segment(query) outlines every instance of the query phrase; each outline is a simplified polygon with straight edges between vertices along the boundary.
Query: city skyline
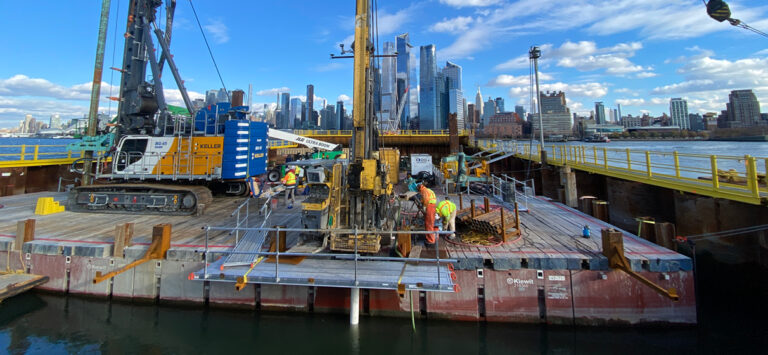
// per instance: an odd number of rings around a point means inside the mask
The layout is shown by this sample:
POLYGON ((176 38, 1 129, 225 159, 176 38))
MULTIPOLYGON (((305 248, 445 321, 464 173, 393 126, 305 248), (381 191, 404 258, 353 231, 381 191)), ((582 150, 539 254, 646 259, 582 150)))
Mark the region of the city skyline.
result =
MULTIPOLYGON (((410 69, 407 78, 398 65, 397 76, 409 84, 409 99, 420 96, 413 84, 418 81, 419 47, 435 44, 435 63, 451 62, 463 68, 463 96, 468 103, 479 85, 485 97, 503 97, 510 108, 520 104, 529 112, 527 47, 538 43, 542 49, 541 71, 542 91, 565 91, 571 112, 587 115, 596 101, 604 101, 607 109, 623 106, 621 114, 639 115, 647 111, 656 116, 669 111, 669 99, 679 97, 687 100, 690 113, 719 112, 725 108, 730 90, 753 89, 758 100, 768 101, 768 84, 762 79, 768 67, 768 52, 751 33, 708 19, 702 5, 694 1, 651 1, 644 9, 630 8, 622 3, 606 10, 607 19, 588 18, 547 27, 540 21, 553 20, 580 1, 536 3, 514 17, 510 12, 528 3, 524 1, 497 1, 465 2, 442 0, 435 2, 415 2, 397 1, 381 6, 379 15, 385 28, 379 32, 382 42, 393 42, 400 52, 399 35, 408 33, 410 69), (526 20, 535 31, 523 37, 498 31, 502 25, 526 20), (617 23, 616 19, 639 18, 650 13, 659 15, 644 22, 617 23), (660 23, 683 13, 689 19, 684 23, 660 23)), ((257 111, 276 106, 276 92, 286 92, 305 101, 306 84, 315 85, 315 111, 324 100, 331 103, 341 99, 349 110, 351 103, 351 60, 330 60, 327 54, 338 53, 338 42, 349 43, 353 23, 351 6, 336 4, 324 7, 308 2, 299 4, 306 12, 273 11, 289 5, 238 3, 244 10, 257 8, 271 14, 261 23, 242 22, 242 14, 234 14, 202 1, 195 4, 229 91, 254 85, 253 106, 257 111), (287 44, 273 44, 265 34, 274 31, 293 39, 287 44), (285 29, 285 16, 295 20, 296 28, 285 29), (311 38, 295 38, 299 33, 312 32, 311 38), (267 51, 268 56, 239 55, 267 51), (308 48, 300 56, 297 47, 290 44, 308 48), (320 21, 323 15, 330 16, 331 21, 320 21)), ((1 40, 6 48, 26 55, 5 56, 0 62, 0 127, 15 127, 28 113, 43 120, 55 113, 66 119, 81 117, 87 110, 98 17, 98 4, 63 4, 51 1, 39 15, 38 24, 23 36, 7 36, 1 40), (79 26, 60 26, 61 18, 77 19, 79 26), (51 65, 47 52, 56 52, 57 65, 51 65)), ((207 89, 221 87, 208 57, 194 54, 205 50, 190 8, 179 3, 172 47, 173 53, 193 98, 203 98, 207 89)), ((114 28, 120 29, 125 21, 125 3, 120 10, 113 1, 105 67, 120 63, 122 35, 114 42, 114 28)), ((732 1, 734 15, 758 28, 768 27, 768 20, 760 20, 767 10, 754 1, 732 1)), ((0 17, 0 28, 9 30, 22 25, 26 6, 4 2, 0 17)), ((106 69, 103 78, 101 112, 115 111, 117 106, 104 98, 119 85, 119 74, 106 69)), ((180 96, 172 80, 165 79, 169 103, 180 105, 180 96)), ((413 117, 414 102, 410 99, 405 114, 413 117)), ((405 59, 398 55, 398 64, 405 59)))

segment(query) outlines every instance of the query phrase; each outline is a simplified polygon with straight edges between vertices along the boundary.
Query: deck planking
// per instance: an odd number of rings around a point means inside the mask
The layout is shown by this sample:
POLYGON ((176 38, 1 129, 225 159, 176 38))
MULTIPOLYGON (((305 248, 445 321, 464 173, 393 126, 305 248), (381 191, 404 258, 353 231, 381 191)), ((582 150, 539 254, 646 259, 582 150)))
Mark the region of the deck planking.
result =
MULTIPOLYGON (((635 270, 665 271, 690 270, 691 266, 690 258, 647 241, 600 220, 543 197, 528 198, 528 211, 520 213, 522 237, 498 246, 479 246, 441 241, 440 246, 447 257, 459 260, 456 269, 472 269, 490 267, 497 269, 533 268, 540 269, 580 269, 603 270, 608 268, 606 259, 602 254, 601 229, 610 227, 621 231, 624 235, 624 244, 627 256, 635 270), (592 232, 590 238, 582 238, 581 233, 584 225, 589 225, 592 232)), ((205 226, 233 227, 237 220, 230 214, 243 202, 243 198, 217 197, 202 216, 170 216, 84 213, 64 212, 46 216, 34 216, 34 207, 38 197, 53 197, 58 201, 66 200, 67 194, 50 192, 1 197, 0 201, 5 207, 0 210, 0 236, 14 236, 16 232, 16 222, 28 218, 36 218, 36 240, 113 243, 115 224, 134 223, 134 242, 138 244, 150 243, 152 228, 155 224, 168 223, 172 224, 172 245, 201 247, 205 242, 205 226)), ((300 207, 303 196, 297 196, 297 203, 293 209, 286 209, 281 198, 277 207, 265 223, 263 216, 258 215, 258 206, 255 198, 250 206, 249 227, 284 225, 289 228, 301 228, 300 207)), ((220 231, 211 231, 209 245, 234 246, 236 235, 220 231)), ((298 242, 298 233, 288 233, 288 248, 298 242)), ((465 203, 472 199, 482 202, 482 195, 464 196, 465 203)), ((453 201, 458 202, 457 196, 450 196, 453 201)))

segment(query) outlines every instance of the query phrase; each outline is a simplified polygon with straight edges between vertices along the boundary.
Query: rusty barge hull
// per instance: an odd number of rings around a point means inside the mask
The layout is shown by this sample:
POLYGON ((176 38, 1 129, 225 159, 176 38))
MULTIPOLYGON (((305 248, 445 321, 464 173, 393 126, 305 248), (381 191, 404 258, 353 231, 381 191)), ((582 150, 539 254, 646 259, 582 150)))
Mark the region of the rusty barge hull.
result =
MULTIPOLYGON (((446 245, 444 251, 449 257, 459 260, 454 266, 458 288, 454 293, 409 291, 402 297, 394 290, 361 290, 361 314, 373 316, 411 317, 411 308, 417 318, 436 318, 460 321, 474 321, 593 325, 693 324, 697 322, 693 270, 689 258, 647 242, 628 236, 625 242, 627 253, 634 270, 665 288, 675 288, 680 296, 679 302, 667 299, 623 272, 609 269, 606 260, 596 248, 600 241, 586 241, 563 230, 557 244, 544 235, 545 227, 533 217, 547 217, 549 228, 564 228, 565 222, 558 222, 548 211, 553 208, 567 212, 574 223, 593 223, 595 231, 605 223, 549 201, 540 200, 529 206, 532 212, 521 215, 524 237, 521 242, 494 248, 446 245)), ((0 199, 5 209, 0 217, 0 269, 23 270, 48 277, 50 281, 36 289, 56 293, 149 302, 193 304, 201 306, 305 312, 349 312, 349 289, 338 288, 260 284, 249 284, 237 292, 233 283, 189 280, 187 275, 204 268, 200 227, 215 221, 220 225, 231 220, 230 213, 240 201, 231 198, 217 199, 202 217, 175 216, 171 217, 61 213, 48 216, 37 216, 36 240, 15 247, 16 221, 32 216, 36 197, 53 196, 58 200, 65 194, 46 193, 14 196, 0 199), (99 284, 91 282, 96 273, 115 270, 141 257, 148 248, 152 224, 169 223, 173 225, 173 238, 166 259, 148 262, 99 284), (115 224, 135 222, 134 244, 117 253, 113 251, 115 224), (87 216, 89 223, 67 221, 87 216)), ((211 256, 218 257, 233 247, 234 237, 222 233, 211 238, 211 256)), ((296 220, 291 211, 281 211, 275 218, 275 224, 296 220)))

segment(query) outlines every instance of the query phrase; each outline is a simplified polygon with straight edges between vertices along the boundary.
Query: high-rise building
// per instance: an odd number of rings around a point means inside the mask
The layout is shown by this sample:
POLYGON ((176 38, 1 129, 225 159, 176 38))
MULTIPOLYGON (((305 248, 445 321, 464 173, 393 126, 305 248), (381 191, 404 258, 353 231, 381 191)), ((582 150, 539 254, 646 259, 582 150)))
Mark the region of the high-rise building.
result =
POLYGON ((517 113, 518 117, 522 119, 525 119, 526 115, 526 111, 523 105, 516 105, 515 108, 515 113, 517 113))
POLYGON ((465 126, 469 129, 476 129, 478 126, 478 112, 475 108, 475 104, 468 104, 467 107, 467 115, 465 118, 465 126))
POLYGON ((620 104, 617 104, 618 116, 617 123, 620 124, 621 124, 622 119, 621 106, 620 104))
POLYGON ((302 127, 294 127, 297 119, 300 123, 302 120, 302 115, 304 111, 303 108, 303 101, 299 98, 292 98, 290 101, 290 115, 289 128, 299 129, 302 127))
POLYGON ((496 105, 496 113, 506 112, 504 104, 504 99, 500 97, 497 97, 495 101, 496 105))
MULTIPOLYGON (((544 136, 560 135, 567 136, 571 136, 573 129, 573 123, 571 114, 569 109, 566 105, 566 98, 564 92, 547 92, 540 94, 541 100, 541 107, 543 130, 544 136)), ((534 131, 537 132, 541 129, 539 123, 539 119, 533 119, 533 125, 534 131)))
POLYGON ((320 125, 322 129, 327 130, 334 130, 338 128, 335 128, 336 118, 335 105, 327 105, 320 111, 320 125))
POLYGON ((485 102, 483 107, 481 119, 481 128, 484 128, 488 126, 491 115, 492 117, 496 112, 496 103, 490 96, 487 102, 485 102))
MULTIPOLYGON (((462 68, 454 63, 446 62, 446 66, 443 70, 444 75, 448 92, 448 101, 447 114, 457 114, 457 127, 462 130, 465 126, 464 113, 464 103, 462 87, 462 68)), ((443 128, 445 129, 449 128, 447 121, 443 128)))
POLYGON ((345 129, 345 125, 346 112, 345 110, 343 101, 337 101, 336 108, 336 119, 333 124, 333 128, 328 128, 331 129, 336 129, 341 130, 345 129))
POLYGON ((672 98, 670 101, 670 114, 672 121, 672 125, 678 127, 683 130, 686 130, 690 129, 690 122, 689 118, 688 113, 687 101, 683 99, 679 98, 672 98))
POLYGON ((50 117, 49 124, 49 128, 54 129, 59 129, 62 127, 60 115, 58 114, 52 114, 50 117))
POLYGON ((477 92, 475 99, 475 109, 477 112, 478 117, 482 117, 483 115, 483 104, 481 92, 479 86, 477 92))
POLYGON ((729 95, 729 103, 727 104, 728 118, 729 123, 727 128, 746 127, 750 127, 761 124, 760 104, 752 90, 733 90, 729 95))
POLYGON ((447 121, 448 121, 449 103, 449 92, 445 75, 440 69, 437 73, 435 84, 437 95, 436 106, 436 124, 434 129, 441 130, 448 128, 447 121))
POLYGON ((606 119, 605 110, 603 102, 595 102, 595 118, 596 124, 606 124, 606 119))
POLYGON ((398 108, 405 99, 402 111, 399 116, 401 129, 408 129, 410 125, 411 111, 411 92, 416 90, 416 85, 411 83, 411 79, 416 80, 410 76, 410 50, 411 46, 408 33, 404 33, 396 37, 397 60, 396 61, 396 90, 397 96, 395 101, 398 108))
MULTIPOLYGON (((397 89, 396 85, 397 69, 397 59, 393 57, 384 57, 381 62, 381 82, 380 86, 381 92, 380 96, 381 104, 379 112, 379 127, 381 131, 395 131, 399 129, 401 121, 400 117, 396 117, 397 103, 397 89)), ((383 49, 385 55, 395 55, 395 43, 391 42, 384 42, 383 49)))
POLYGON ((217 103, 217 98, 218 90, 208 90, 207 92, 206 90, 205 102, 205 106, 208 106, 213 105, 217 103))
POLYGON ((437 82, 438 78, 435 54, 435 46, 432 44, 420 47, 420 72, 419 76, 420 80, 419 105, 419 129, 426 130, 432 130, 439 129, 438 114, 438 93, 437 82))
POLYGON ((281 106, 280 110, 281 110, 279 117, 279 122, 277 126, 278 129, 291 129, 291 126, 293 118, 290 107, 291 103, 290 93, 281 93, 281 106))
POLYGON ((314 87, 312 84, 308 84, 307 87, 307 91, 306 96, 307 94, 305 113, 305 119, 312 120, 314 109, 314 87))
POLYGON ((230 102, 230 96, 228 92, 224 88, 220 88, 222 89, 219 89, 216 95, 216 103, 226 102, 230 102))
POLYGON ((613 123, 618 123, 620 120, 619 116, 618 111, 617 109, 613 109, 613 115, 612 119, 613 123))

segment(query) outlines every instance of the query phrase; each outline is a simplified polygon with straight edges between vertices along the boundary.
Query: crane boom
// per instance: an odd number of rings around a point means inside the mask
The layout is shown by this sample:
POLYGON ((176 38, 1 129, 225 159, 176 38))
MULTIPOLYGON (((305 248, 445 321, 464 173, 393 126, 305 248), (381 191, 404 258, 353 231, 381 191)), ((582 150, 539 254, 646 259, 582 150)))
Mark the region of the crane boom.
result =
POLYGON ((281 131, 276 129, 269 129, 267 133, 268 137, 276 139, 288 141, 304 145, 310 148, 315 148, 320 150, 329 151, 339 150, 341 148, 340 145, 327 142, 294 134, 285 131, 281 131))

